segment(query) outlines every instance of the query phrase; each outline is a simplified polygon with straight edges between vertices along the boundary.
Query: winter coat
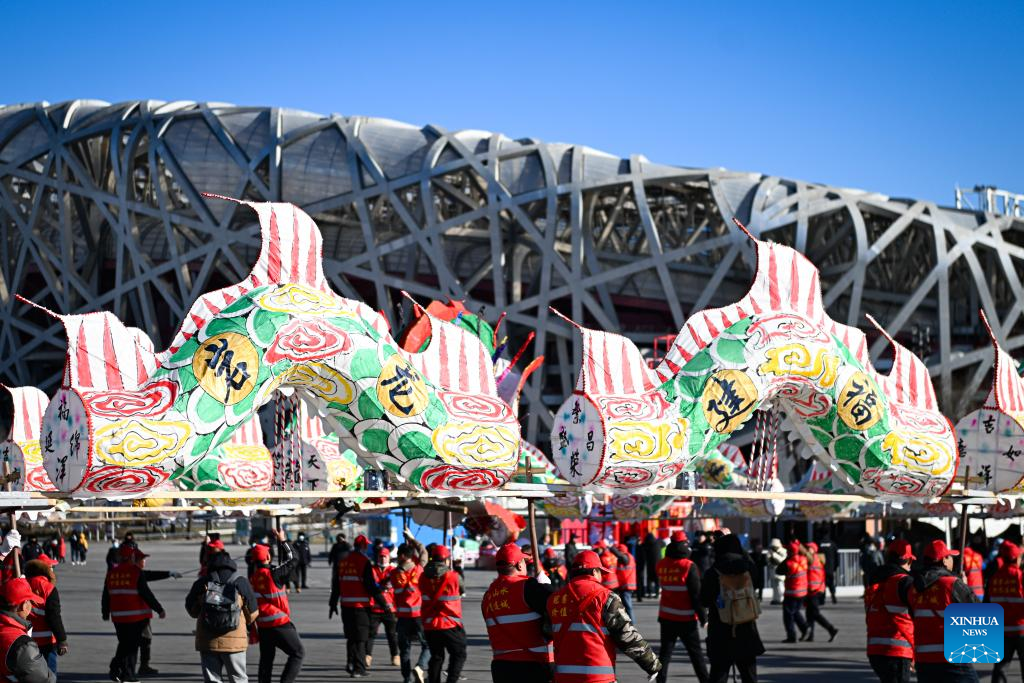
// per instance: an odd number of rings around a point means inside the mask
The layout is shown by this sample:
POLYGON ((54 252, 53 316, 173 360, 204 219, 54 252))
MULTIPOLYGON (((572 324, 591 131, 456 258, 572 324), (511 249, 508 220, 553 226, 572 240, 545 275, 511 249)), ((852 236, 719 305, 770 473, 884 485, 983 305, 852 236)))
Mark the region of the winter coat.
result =
POLYGON ((209 556, 207 566, 207 574, 197 579, 192 586, 185 602, 186 610, 190 616, 197 619, 195 635, 195 650, 202 652, 229 653, 245 652, 249 644, 248 627, 254 623, 258 615, 257 595, 244 573, 238 572, 237 565, 226 552, 216 552, 209 556), (238 627, 224 634, 210 633, 199 617, 208 582, 212 579, 226 583, 233 574, 237 575, 234 584, 236 591, 236 600, 240 606, 241 616, 238 627))
POLYGON ((708 621, 706 641, 708 656, 712 663, 744 662, 755 658, 765 652, 755 621, 733 626, 722 622, 718 613, 717 604, 720 592, 720 578, 721 574, 736 575, 751 572, 754 568, 753 562, 743 553, 727 552, 716 558, 715 563, 703 577, 700 592, 700 602, 707 607, 708 621))

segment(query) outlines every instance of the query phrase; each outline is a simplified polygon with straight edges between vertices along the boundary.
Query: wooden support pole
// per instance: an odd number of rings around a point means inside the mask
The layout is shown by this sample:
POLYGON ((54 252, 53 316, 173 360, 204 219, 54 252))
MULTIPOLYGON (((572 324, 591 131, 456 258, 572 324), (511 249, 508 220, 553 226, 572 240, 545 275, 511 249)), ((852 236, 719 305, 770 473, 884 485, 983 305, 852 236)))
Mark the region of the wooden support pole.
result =
MULTIPOLYGON (((969 505, 961 504, 959 539, 959 548, 960 553, 957 558, 955 574, 959 575, 963 570, 963 565, 969 519, 968 511, 969 505)), ((965 467, 964 484, 964 490, 968 489, 970 466, 965 467)))
MULTIPOLYGON (((531 499, 527 499, 528 513, 528 521, 531 544, 535 573, 539 576, 543 571, 540 556, 536 524, 535 500, 531 499)), ((532 457, 527 453, 527 472, 528 482, 532 483, 532 457)))
MULTIPOLYGON (((12 490, 10 475, 10 466, 6 458, 2 465, 2 472, 4 480, 4 490, 8 492, 12 490)), ((14 574, 15 578, 21 576, 20 555, 20 548, 12 548, 14 574)), ((10 528, 12 531, 17 529, 17 512, 13 509, 10 514, 10 528)))

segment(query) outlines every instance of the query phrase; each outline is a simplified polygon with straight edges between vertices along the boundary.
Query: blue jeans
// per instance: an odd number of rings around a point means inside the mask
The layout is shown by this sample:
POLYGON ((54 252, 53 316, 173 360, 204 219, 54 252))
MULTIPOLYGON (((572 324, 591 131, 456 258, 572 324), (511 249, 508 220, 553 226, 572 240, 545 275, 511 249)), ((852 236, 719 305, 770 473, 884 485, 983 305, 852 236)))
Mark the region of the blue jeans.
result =
POLYGON ((43 655, 47 663, 48 668, 55 674, 57 673, 57 668, 58 656, 55 647, 43 653, 43 655))
POLYGON ((969 664, 933 663, 918 663, 916 667, 917 671, 917 679, 919 683, 978 683, 979 679, 976 670, 969 664))
POLYGON ((412 672, 411 651, 414 643, 418 643, 421 649, 417 665, 426 672, 430 655, 425 638, 421 618, 400 618, 397 621, 396 630, 403 683, 413 683, 412 672))
POLYGON ((633 614, 633 591, 627 590, 617 590, 615 591, 620 598, 626 611, 632 621, 634 619, 633 614))

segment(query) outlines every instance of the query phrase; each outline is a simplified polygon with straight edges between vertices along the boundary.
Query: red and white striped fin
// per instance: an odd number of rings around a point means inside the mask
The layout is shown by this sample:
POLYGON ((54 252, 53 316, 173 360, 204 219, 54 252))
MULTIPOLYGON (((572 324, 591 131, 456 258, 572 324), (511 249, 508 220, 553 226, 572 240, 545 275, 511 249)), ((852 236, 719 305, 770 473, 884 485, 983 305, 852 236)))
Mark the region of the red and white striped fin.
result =
POLYGON ((261 423, 257 412, 248 421, 242 424, 236 429, 232 433, 227 442, 230 444, 244 446, 265 446, 261 423))
POLYGON ((490 396, 497 396, 497 390, 491 358, 479 338, 462 328, 426 313, 431 328, 429 342, 422 352, 403 352, 408 361, 433 383, 441 389, 466 393, 480 393, 490 396))
POLYGON ((332 292, 323 274, 322 255, 322 236, 314 221, 301 209, 289 203, 265 203, 249 202, 211 194, 203 195, 244 204, 256 211, 261 225, 262 246, 258 260, 245 280, 237 284, 204 295, 195 301, 183 322, 167 354, 172 354, 218 313, 242 296, 256 288, 269 284, 299 284, 326 292, 332 292))
POLYGON ((986 404, 993 405, 1001 411, 1015 418, 1024 417, 1024 381, 1018 373, 1016 363, 1012 357, 1001 348, 983 310, 979 312, 981 319, 991 338, 995 354, 995 364, 992 388, 986 404))
POLYGON ((303 441, 310 442, 325 437, 327 433, 322 420, 308 405, 305 401, 299 401, 299 433, 300 437, 303 441))
POLYGON ((58 315, 65 328, 68 341, 67 363, 65 371, 65 383, 78 389, 90 391, 115 390, 130 390, 139 388, 157 367, 157 361, 151 340, 140 329, 127 327, 109 311, 74 315, 58 315))
POLYGON ((746 468, 746 463, 742 451, 739 447, 728 443, 723 443, 718 446, 717 449, 721 455, 731 462, 734 466, 746 468))
POLYGON ((577 383, 577 389, 593 395, 621 395, 642 394, 654 390, 658 385, 656 377, 633 342, 624 336, 613 333, 580 328, 583 336, 583 363, 577 383))
POLYGON ((1 385, 11 394, 13 405, 13 418, 12 425, 8 440, 15 442, 35 441, 40 438, 43 415, 49 403, 49 399, 44 392, 33 386, 19 387, 8 387, 1 385))
POLYGON ((938 410, 938 403, 927 367, 918 357, 894 340, 880 324, 871 316, 867 314, 867 318, 890 343, 893 350, 893 362, 889 375, 879 376, 880 381, 886 388, 887 395, 898 403, 904 403, 916 408, 927 410, 938 410))

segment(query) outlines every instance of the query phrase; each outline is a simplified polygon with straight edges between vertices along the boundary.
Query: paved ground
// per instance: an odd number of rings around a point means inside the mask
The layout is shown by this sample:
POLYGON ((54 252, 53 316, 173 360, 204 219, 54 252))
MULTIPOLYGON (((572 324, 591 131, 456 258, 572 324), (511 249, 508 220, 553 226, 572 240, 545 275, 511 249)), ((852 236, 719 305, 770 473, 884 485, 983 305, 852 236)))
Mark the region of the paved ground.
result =
MULTIPOLYGON (((840 598, 840 605, 826 607, 826 615, 841 631, 835 642, 788 645, 781 644, 784 635, 779 607, 767 606, 758 626, 769 652, 758 662, 761 681, 829 681, 833 683, 875 680, 864 656, 865 639, 862 610, 856 598, 840 598)), ((70 632, 70 654, 60 660, 61 681, 104 681, 115 642, 112 625, 101 620, 99 610, 105 550, 95 545, 86 567, 59 566, 59 582, 65 622, 70 632)), ((151 680, 168 683, 201 681, 197 652, 193 649, 192 622, 184 612, 183 601, 194 576, 198 550, 197 544, 149 543, 142 548, 152 554, 148 568, 193 571, 182 580, 169 580, 153 584, 155 592, 167 611, 167 619, 152 622, 156 633, 153 664, 162 673, 151 680)), ((293 616, 303 638, 307 654, 300 681, 316 683, 349 679, 344 670, 344 647, 339 619, 328 620, 329 577, 325 560, 317 558, 311 571, 310 589, 291 596, 293 616)), ((471 649, 464 675, 469 681, 489 681, 490 651, 479 610, 480 597, 493 576, 488 572, 470 570, 467 575, 469 589, 464 608, 471 649)), ((637 621, 642 632, 650 638, 657 638, 656 603, 647 601, 637 607, 637 621)), ((620 681, 641 683, 646 677, 628 659, 620 658, 620 681)), ((398 669, 378 664, 372 671, 371 683, 401 681, 398 669)), ((686 660, 672 664, 670 681, 695 681, 692 670, 686 660)), ((257 650, 249 649, 249 671, 252 682, 256 681, 257 650)), ((387 660, 387 646, 382 633, 376 645, 381 664, 387 660)), ((234 556, 243 554, 240 546, 228 546, 234 556)), ((686 655, 677 647, 677 655, 686 655)))

